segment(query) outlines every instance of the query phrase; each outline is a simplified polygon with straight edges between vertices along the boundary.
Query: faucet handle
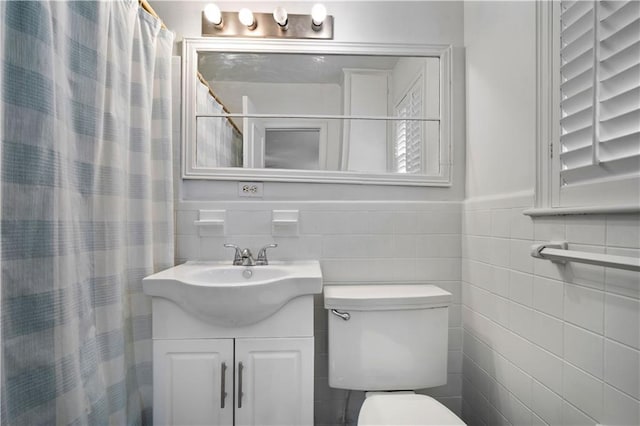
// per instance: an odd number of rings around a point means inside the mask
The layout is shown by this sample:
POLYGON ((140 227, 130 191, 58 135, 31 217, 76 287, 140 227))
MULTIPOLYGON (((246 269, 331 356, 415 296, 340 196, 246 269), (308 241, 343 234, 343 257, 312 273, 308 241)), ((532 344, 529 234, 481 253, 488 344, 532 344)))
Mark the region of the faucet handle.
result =
POLYGON ((278 244, 270 244, 261 248, 258 254, 256 262, 257 265, 268 265, 267 253, 267 249, 270 248, 274 248, 278 246, 278 244))
POLYGON ((233 265, 241 265, 242 263, 242 256, 240 247, 234 244, 224 244, 224 247, 228 248, 232 248, 235 249, 234 259, 233 261, 233 265))

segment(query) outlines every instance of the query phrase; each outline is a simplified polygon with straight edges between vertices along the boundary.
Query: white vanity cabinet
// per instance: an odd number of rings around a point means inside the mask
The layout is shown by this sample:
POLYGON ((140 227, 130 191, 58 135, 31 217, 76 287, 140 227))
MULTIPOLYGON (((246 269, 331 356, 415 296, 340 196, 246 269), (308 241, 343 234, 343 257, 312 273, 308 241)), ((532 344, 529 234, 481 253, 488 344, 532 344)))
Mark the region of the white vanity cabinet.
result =
POLYGON ((224 327, 216 326, 187 312, 171 301, 157 297, 153 297, 154 425, 247 425, 313 425, 313 411, 314 341, 313 336, 313 295, 306 295, 291 300, 272 316, 252 325, 237 327, 224 327))

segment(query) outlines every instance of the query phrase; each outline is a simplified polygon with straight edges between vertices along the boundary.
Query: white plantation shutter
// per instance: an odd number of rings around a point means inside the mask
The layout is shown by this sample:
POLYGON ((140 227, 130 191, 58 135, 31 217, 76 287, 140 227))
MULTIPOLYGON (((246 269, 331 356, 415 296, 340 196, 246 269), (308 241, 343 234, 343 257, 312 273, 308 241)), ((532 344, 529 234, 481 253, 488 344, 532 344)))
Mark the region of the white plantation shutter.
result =
MULTIPOLYGON (((397 172, 408 173, 422 173, 423 169, 423 142, 424 136, 423 127, 423 122, 414 120, 402 120, 396 122, 396 136, 394 154, 396 169, 397 172)), ((401 100, 396 107, 396 116, 401 117, 423 117, 423 92, 422 77, 417 80, 401 100)))
MULTIPOLYGON (((560 111, 561 115, 559 149, 556 159, 559 176, 557 201, 562 206, 564 198, 574 204, 582 202, 577 198, 572 198, 572 191, 585 194, 584 185, 597 184, 602 188, 602 182, 617 182, 637 178, 640 172, 640 1, 562 1, 560 15, 560 111)), ((638 190, 637 185, 628 187, 638 190)))

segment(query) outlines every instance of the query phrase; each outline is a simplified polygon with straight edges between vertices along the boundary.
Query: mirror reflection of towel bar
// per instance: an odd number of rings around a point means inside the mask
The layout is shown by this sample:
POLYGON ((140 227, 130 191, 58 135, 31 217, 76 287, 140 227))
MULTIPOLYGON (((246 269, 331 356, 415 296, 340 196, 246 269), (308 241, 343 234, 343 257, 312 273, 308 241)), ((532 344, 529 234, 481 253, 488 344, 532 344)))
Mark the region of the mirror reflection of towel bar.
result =
POLYGON ((636 271, 640 271, 640 259, 631 257, 619 256, 614 255, 567 250, 568 244, 565 240, 560 242, 552 242, 540 244, 534 244, 531 248, 531 255, 536 258, 544 259, 559 263, 574 262, 603 266, 612 268, 636 271))

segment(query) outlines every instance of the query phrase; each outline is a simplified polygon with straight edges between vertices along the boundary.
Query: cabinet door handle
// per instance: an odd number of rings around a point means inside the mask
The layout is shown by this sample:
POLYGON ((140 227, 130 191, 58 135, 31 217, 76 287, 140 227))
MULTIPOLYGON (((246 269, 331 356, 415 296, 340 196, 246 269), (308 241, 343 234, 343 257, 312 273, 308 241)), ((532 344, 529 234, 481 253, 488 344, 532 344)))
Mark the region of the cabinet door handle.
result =
POLYGON ((225 402, 227 394, 226 389, 226 373, 227 367, 225 362, 221 362, 221 403, 220 408, 224 409, 225 407, 225 402))
POLYGON ((239 362, 238 367, 238 408, 242 408, 242 401, 243 393, 242 389, 243 383, 242 377, 243 373, 243 367, 244 369, 242 362, 239 362))

